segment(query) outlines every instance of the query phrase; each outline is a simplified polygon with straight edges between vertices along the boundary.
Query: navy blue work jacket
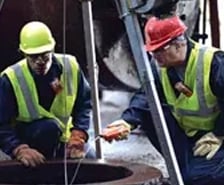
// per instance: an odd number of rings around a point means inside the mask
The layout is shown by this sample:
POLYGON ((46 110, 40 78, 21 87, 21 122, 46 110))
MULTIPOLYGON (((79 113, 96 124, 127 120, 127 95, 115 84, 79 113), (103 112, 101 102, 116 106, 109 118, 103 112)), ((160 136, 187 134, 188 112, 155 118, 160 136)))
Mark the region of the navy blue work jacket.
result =
MULTIPOLYGON (((221 113, 218 118, 215 124, 215 127, 214 132, 216 135, 220 135, 224 136, 224 51, 219 50, 215 53, 212 61, 210 77, 210 83, 212 91, 217 98, 221 111, 221 113)), ((148 132, 147 128, 152 128, 147 125, 152 123, 152 119, 150 113, 150 109, 144 92, 142 88, 140 90, 136 92, 134 96, 132 98, 129 106, 123 113, 121 118, 125 120, 135 126, 142 125, 148 132)), ((164 97, 163 91, 159 79, 157 71, 154 66, 156 65, 151 65, 154 76, 155 82, 155 86, 156 84, 158 94, 161 101, 161 105, 164 106, 166 105, 166 101, 164 97)), ((194 43, 189 40, 188 41, 188 50, 187 52, 186 63, 188 59, 191 50, 194 46, 194 43)))
MULTIPOLYGON (((18 114, 18 110, 17 105, 16 98, 13 91, 12 86, 8 78, 4 75, 1 79, 0 84, 0 142, 0 146, 4 146, 4 148, 9 151, 17 146, 22 143, 17 136, 15 131, 10 125, 10 121, 16 118, 18 114)), ((92 107, 90 97, 90 88, 88 83, 83 73, 80 68, 78 76, 78 91, 76 101, 73 110, 72 114, 74 125, 74 129, 79 129, 87 132, 89 128, 90 118, 89 114, 92 107)), ((53 57, 52 65, 48 73, 44 76, 39 76, 32 73, 35 81, 38 92, 40 105, 44 107, 47 110, 49 110, 53 101, 55 94, 50 85, 52 81, 56 78, 60 79, 60 75, 62 74, 62 67, 59 63, 55 57, 53 57)))

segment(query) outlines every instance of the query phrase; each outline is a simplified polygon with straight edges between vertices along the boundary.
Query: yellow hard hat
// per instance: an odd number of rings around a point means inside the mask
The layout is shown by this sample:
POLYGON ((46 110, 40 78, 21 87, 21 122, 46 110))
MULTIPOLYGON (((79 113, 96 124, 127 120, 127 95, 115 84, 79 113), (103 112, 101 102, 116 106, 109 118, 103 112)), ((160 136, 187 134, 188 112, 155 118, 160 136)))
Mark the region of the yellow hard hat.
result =
POLYGON ((20 50, 26 54, 36 54, 54 50, 55 45, 55 41, 49 28, 44 23, 37 21, 33 21, 24 25, 20 33, 20 44, 19 46, 20 50))

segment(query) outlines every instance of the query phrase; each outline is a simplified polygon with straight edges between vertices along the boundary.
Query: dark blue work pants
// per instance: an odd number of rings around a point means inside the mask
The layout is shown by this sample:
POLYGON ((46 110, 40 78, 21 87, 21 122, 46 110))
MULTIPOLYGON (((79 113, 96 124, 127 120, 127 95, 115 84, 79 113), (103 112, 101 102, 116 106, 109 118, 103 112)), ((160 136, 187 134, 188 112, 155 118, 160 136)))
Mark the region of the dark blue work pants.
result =
MULTIPOLYGON (((58 158, 63 158, 64 156, 64 143, 61 143, 59 139, 61 134, 61 132, 57 125, 57 124, 56 120, 52 119, 40 119, 42 120, 38 120, 31 122, 33 123, 18 123, 16 127, 16 128, 18 135, 23 142, 28 144, 31 147, 36 149, 42 153, 47 159, 58 158)), ((84 150, 89 152, 86 154, 86 158, 95 158, 95 152, 88 143, 86 143, 84 148, 86 149, 84 150)))
MULTIPOLYGON (((167 107, 164 110, 164 114, 170 134, 173 145, 176 155, 176 156, 181 172, 185 185, 224 185, 224 147, 222 146, 215 156, 210 160, 208 160, 204 157, 194 157, 192 149, 197 139, 198 139, 205 133, 200 133, 196 136, 192 138, 187 137, 183 131, 179 126, 175 119, 167 107)), ((151 131, 149 129, 147 135, 157 149, 162 153, 160 149, 159 143, 155 132, 154 128, 152 128, 151 131)))

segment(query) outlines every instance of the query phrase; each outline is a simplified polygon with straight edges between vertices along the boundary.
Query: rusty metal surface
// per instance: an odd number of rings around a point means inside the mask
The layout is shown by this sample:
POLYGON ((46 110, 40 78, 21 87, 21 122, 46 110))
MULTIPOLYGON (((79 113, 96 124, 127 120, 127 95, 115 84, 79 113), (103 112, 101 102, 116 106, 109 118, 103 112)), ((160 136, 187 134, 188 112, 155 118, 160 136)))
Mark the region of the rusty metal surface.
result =
MULTIPOLYGON (((143 164, 132 163, 110 160, 91 160, 83 159, 78 172, 73 184, 104 185, 133 185, 154 184, 159 183, 162 176, 161 172, 157 169, 153 167, 143 164)), ((14 161, 4 161, 0 163, 0 184, 8 185, 12 184, 17 185, 43 185, 64 184, 64 165, 63 161, 59 160, 49 161, 44 164, 39 166, 35 168, 29 168, 25 167, 19 163, 14 161)), ((76 169, 78 165, 79 160, 67 160, 67 171, 69 182, 73 177, 76 169)))

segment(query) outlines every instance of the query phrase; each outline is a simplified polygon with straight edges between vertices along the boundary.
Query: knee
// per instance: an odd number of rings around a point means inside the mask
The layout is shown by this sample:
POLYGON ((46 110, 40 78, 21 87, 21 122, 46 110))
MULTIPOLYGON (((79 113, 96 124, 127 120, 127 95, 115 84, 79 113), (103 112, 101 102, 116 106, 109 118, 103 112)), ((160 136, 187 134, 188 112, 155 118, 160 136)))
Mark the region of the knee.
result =
POLYGON ((222 185, 224 180, 224 178, 223 173, 219 174, 214 173, 214 171, 213 171, 208 168, 209 169, 201 169, 201 172, 199 173, 190 173, 183 177, 184 181, 186 185, 218 185, 222 185))
POLYGON ((40 120, 33 122, 31 127, 30 134, 32 134, 32 138, 37 138, 42 137, 40 138, 46 137, 51 138, 55 138, 60 136, 61 132, 57 124, 57 121, 53 119, 44 119, 40 120))

